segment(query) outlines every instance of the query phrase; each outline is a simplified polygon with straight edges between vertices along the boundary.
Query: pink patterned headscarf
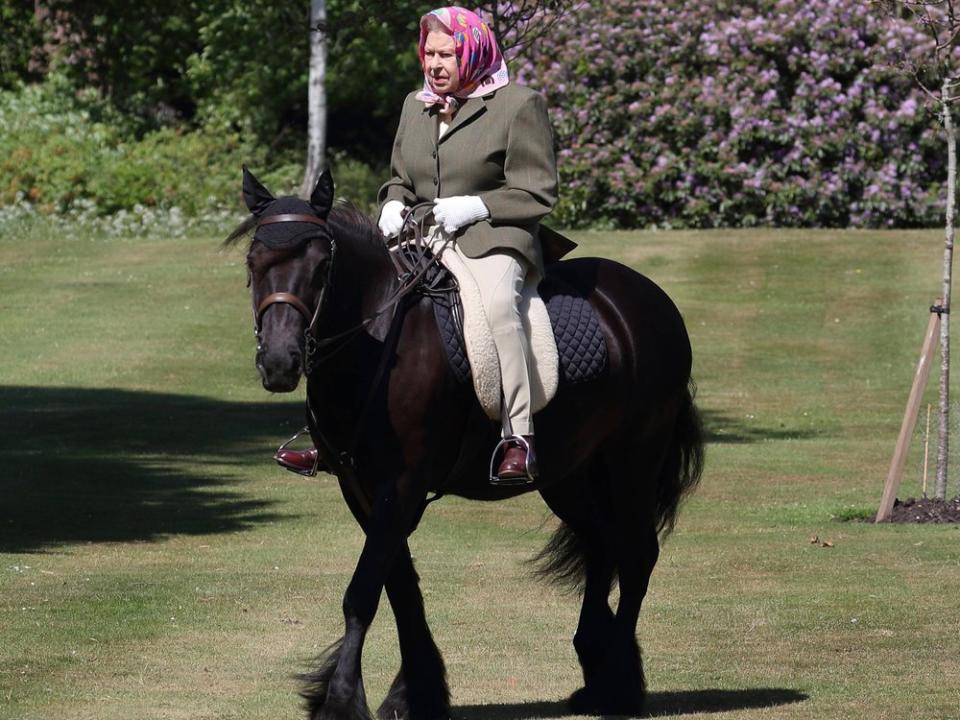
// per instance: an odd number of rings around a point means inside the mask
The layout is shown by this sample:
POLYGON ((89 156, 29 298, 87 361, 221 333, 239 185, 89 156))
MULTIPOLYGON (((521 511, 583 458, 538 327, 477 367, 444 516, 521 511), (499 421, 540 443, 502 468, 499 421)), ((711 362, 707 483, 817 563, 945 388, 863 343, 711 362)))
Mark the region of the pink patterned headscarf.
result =
POLYGON ((458 90, 451 94, 439 95, 432 90, 424 67, 424 89, 415 97, 427 105, 439 105, 442 111, 458 108, 462 99, 485 95, 510 83, 506 64, 493 33, 487 24, 474 12, 458 6, 450 6, 434 10, 421 18, 420 25, 419 55, 422 68, 424 64, 424 48, 428 31, 427 19, 433 15, 450 31, 455 43, 460 82, 458 90))

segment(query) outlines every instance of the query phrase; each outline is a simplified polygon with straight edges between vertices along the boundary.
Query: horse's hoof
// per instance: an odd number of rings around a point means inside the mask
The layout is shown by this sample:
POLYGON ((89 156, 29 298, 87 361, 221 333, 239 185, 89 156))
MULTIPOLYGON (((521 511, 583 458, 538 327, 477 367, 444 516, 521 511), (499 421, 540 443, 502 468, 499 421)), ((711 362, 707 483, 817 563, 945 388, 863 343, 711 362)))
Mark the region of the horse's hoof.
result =
MULTIPOLYGON (((376 715, 376 720, 411 720, 411 718, 419 718, 419 714, 411 713, 406 705, 399 705, 395 706, 384 704, 378 708, 376 715)), ((449 710, 445 711, 436 710, 434 711, 426 711, 426 714, 422 715, 423 720, 448 720, 451 716, 449 710)))
POLYGON ((593 689, 589 687, 583 687, 574 692, 568 699, 568 707, 572 714, 581 715, 619 715, 636 717, 643 714, 644 708, 643 697, 637 698, 617 697, 613 694, 593 689))
POLYGON ((411 718, 426 720, 448 720, 451 716, 449 707, 443 708, 438 707, 430 708, 423 708, 417 712, 412 712, 406 702, 390 702, 388 698, 378 709, 376 713, 377 720, 411 720, 411 718))
POLYGON ((376 715, 377 720, 449 720, 451 714, 445 686, 443 692, 432 698, 422 697, 412 702, 408 695, 408 689, 401 676, 398 676, 388 695, 378 709, 376 715))
POLYGON ((409 720, 409 710, 405 702, 391 702, 389 698, 378 708, 376 715, 377 720, 409 720))
POLYGON ((582 687, 571 694, 568 700, 568 706, 571 712, 576 715, 590 715, 598 712, 598 706, 597 699, 594 694, 588 687, 582 687))

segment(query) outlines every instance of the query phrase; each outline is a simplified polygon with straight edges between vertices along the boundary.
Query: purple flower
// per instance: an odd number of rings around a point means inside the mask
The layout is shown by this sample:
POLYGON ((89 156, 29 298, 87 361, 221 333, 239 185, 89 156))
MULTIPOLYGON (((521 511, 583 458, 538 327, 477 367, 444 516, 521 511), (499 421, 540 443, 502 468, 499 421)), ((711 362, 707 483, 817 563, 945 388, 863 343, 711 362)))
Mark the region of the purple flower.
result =
POLYGON ((522 62, 522 78, 547 95, 557 135, 563 193, 557 213, 563 224, 640 227, 667 222, 674 226, 734 225, 744 221, 786 224, 918 224, 938 221, 937 189, 946 177, 937 128, 912 80, 893 66, 891 49, 930 47, 926 38, 907 22, 886 20, 860 0, 762 0, 747 4, 693 4, 670 0, 659 3, 611 0, 603 4, 586 3, 531 50, 522 62))

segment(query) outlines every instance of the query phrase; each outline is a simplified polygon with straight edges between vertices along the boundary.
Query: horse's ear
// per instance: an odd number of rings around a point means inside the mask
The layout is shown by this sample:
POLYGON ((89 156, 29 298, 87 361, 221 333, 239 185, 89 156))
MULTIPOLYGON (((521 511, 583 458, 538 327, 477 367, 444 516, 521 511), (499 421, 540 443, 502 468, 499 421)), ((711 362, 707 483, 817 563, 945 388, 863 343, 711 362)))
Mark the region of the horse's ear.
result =
POLYGON ((274 196, 263 186, 247 168, 244 164, 243 167, 243 198, 248 208, 254 215, 259 216, 271 202, 275 200, 274 196))
POLYGON ((321 174, 313 191, 310 198, 310 204, 321 217, 326 218, 332 207, 334 196, 334 184, 332 175, 329 169, 325 169, 321 174))

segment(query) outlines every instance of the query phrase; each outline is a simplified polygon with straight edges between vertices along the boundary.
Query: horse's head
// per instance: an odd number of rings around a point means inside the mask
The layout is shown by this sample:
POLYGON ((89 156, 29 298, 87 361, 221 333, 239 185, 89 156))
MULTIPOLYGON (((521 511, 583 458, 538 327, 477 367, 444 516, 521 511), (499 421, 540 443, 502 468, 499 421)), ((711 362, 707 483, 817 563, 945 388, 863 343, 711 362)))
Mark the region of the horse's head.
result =
POLYGON ((334 189, 332 177, 327 170, 321 175, 309 201, 290 196, 275 198, 244 166, 243 173, 243 198, 252 215, 230 238, 235 238, 255 228, 247 259, 257 341, 256 365, 265 388, 272 392, 289 392, 295 389, 305 368, 305 331, 315 322, 332 257, 334 244, 326 220, 332 205, 334 189))

